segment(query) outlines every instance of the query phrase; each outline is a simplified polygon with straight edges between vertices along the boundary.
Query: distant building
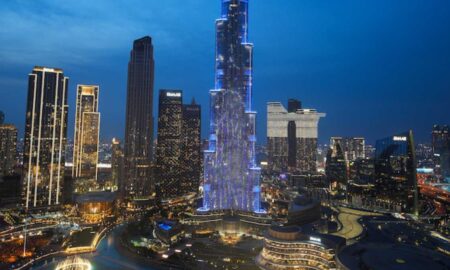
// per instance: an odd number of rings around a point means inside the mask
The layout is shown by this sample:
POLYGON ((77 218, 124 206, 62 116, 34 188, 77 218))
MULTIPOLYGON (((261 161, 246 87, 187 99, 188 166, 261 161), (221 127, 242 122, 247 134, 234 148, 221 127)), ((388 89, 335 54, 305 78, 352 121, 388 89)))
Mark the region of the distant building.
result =
POLYGON ((336 144, 339 144, 343 152, 346 161, 349 162, 354 161, 359 158, 365 158, 365 139, 361 137, 331 137, 330 142, 330 148, 334 149, 336 144))
POLYGON ((158 135, 156 151, 156 162, 157 180, 156 189, 157 195, 161 200, 177 197, 185 191, 180 188, 181 167, 182 135, 183 117, 182 90, 160 90, 159 95, 158 122, 158 135))
POLYGON ((74 133, 74 141, 73 162, 72 177, 90 179, 97 181, 97 176, 98 172, 97 168, 99 156, 99 141, 100 119, 100 114, 98 111, 99 86, 93 85, 77 85, 76 111, 74 133))
POLYGON ((333 147, 328 150, 326 161, 325 172, 328 180, 333 190, 346 190, 346 187, 348 178, 347 167, 347 163, 345 157, 344 152, 341 147, 340 143, 336 142, 333 147))
POLYGON ((124 171, 124 157, 123 150, 118 139, 114 138, 112 140, 111 167, 112 173, 112 181, 113 187, 114 187, 118 190, 119 190, 120 195, 123 191, 124 171))
POLYGON ((24 199, 26 208, 59 204, 61 197, 62 182, 64 178, 65 148, 67 137, 67 123, 68 107, 67 103, 68 93, 68 78, 64 76, 63 69, 40 67, 35 67, 29 75, 28 91, 26 115, 24 154, 24 199))
POLYGON ((16 164, 17 158, 17 129, 14 125, 6 124, 0 124, 0 176, 5 175, 9 175, 14 173, 14 169, 16 164))
POLYGON ((190 192, 197 192, 199 188, 200 180, 202 172, 202 163, 203 157, 201 149, 201 107, 193 100, 191 104, 187 104, 183 105, 182 113, 183 117, 182 122, 182 129, 181 133, 182 139, 181 159, 182 175, 180 179, 180 189, 190 192))
POLYGON ((434 154, 438 156, 439 162, 439 170, 441 174, 446 177, 450 177, 450 142, 449 125, 438 126, 440 125, 434 125, 432 132, 432 146, 434 154))
POLYGON ((374 158, 375 156, 375 147, 371 145, 366 144, 365 147, 365 157, 368 158, 374 158))
POLYGON ((0 112, 0 125, 4 123, 5 116, 3 112, 1 110, 0 112))
POLYGON ((375 166, 374 159, 358 159, 351 163, 349 175, 349 179, 358 184, 373 184, 375 179, 375 166))
POLYGON ((384 201, 385 207, 391 210, 399 212, 401 211, 414 213, 418 213, 418 203, 415 148, 412 130, 411 131, 381 139, 376 141, 375 166, 375 173, 376 181, 375 186, 377 194, 377 201, 384 201))
POLYGON ((128 66, 127 100, 126 113, 126 124, 124 149, 125 161, 125 192, 127 197, 132 198, 146 196, 150 195, 154 187, 151 166, 153 155, 153 148, 152 144, 153 138, 153 99, 154 69, 153 50, 152 39, 147 36, 134 41, 128 66))
POLYGON ((286 110, 284 106, 279 102, 269 102, 267 105, 267 115, 268 165, 269 171, 274 172, 311 173, 316 173, 317 151, 318 127, 320 118, 325 117, 325 113, 319 113, 313 109, 302 109, 300 101, 290 99, 288 107, 290 111, 286 110))

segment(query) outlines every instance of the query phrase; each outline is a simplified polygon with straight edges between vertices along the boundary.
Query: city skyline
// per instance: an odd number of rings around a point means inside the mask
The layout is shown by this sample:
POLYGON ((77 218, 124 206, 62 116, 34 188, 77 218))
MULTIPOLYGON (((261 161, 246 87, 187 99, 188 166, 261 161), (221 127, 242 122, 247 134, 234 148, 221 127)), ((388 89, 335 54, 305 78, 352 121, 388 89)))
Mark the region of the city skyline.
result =
MULTIPOLYGON (((430 141, 430 130, 433 124, 445 124, 450 110, 444 103, 449 97, 448 67, 450 39, 440 33, 450 25, 450 19, 444 16, 450 8, 449 2, 429 4, 416 1, 392 3, 381 1, 374 3, 356 4, 345 1, 339 5, 333 3, 326 5, 308 2, 270 6, 270 1, 259 1, 251 4, 250 38, 255 42, 255 90, 262 94, 255 97, 255 108, 259 112, 257 122, 265 123, 265 102, 298 98, 308 107, 313 107, 328 114, 319 128, 319 142, 324 143, 332 136, 364 136, 370 145, 378 138, 410 128, 414 129, 417 142, 430 141), (272 48, 280 52, 276 58, 271 52, 272 48), (386 58, 393 61, 381 64, 386 58), (361 12, 351 13, 356 7, 361 12), (276 45, 266 40, 277 40, 276 45), (266 27, 278 31, 265 31, 266 27), (282 68, 271 70, 274 65, 282 68), (293 45, 301 49, 295 51, 293 45)), ((16 3, 11 2, 1 7, 3 23, 11 26, 2 37, 11 42, 3 42, 2 58, 4 65, 0 66, 0 93, 7 98, 0 100, 0 106, 10 121, 19 128, 19 138, 23 133, 23 116, 25 108, 20 101, 26 97, 26 74, 35 64, 62 68, 72 81, 69 91, 69 104, 75 104, 75 85, 82 82, 99 84, 103 91, 99 107, 104 115, 101 138, 124 137, 125 118, 126 66, 129 43, 140 36, 149 35, 154 39, 156 68, 155 88, 183 88, 188 101, 194 96, 198 103, 206 107, 209 98, 204 94, 212 84, 212 79, 207 76, 213 69, 214 28, 201 22, 214 20, 220 6, 214 1, 185 1, 181 10, 172 9, 174 2, 140 4, 130 8, 130 13, 113 19, 122 6, 113 4, 107 11, 100 11, 98 20, 84 12, 101 8, 101 2, 88 7, 84 1, 77 4, 69 2, 58 8, 53 1, 45 1, 42 7, 33 4, 18 8, 16 3), (45 14, 66 25, 71 36, 55 40, 58 32, 50 30, 48 41, 29 40, 44 23, 34 16, 29 16, 16 26, 10 23, 13 19, 43 7, 45 14), (86 31, 87 23, 75 26, 74 22, 81 16, 86 16, 91 24, 101 20, 106 29, 117 30, 115 37, 102 31, 86 31), (145 7, 157 7, 161 15, 152 13, 145 17, 140 10, 145 7), (77 37, 86 38, 75 46, 59 42, 77 37), (126 32, 120 22, 130 19, 130 30, 126 32), (184 71, 193 79, 184 81, 180 76, 184 71), (192 26, 185 26, 184 19, 190 19, 192 26), (95 37, 94 42, 85 42, 88 37, 95 37), (189 53, 179 48, 189 45, 189 53), (178 16, 183 9, 183 21, 178 16), (18 26, 20 31, 12 31, 18 26)), ((69 137, 72 137, 75 108, 69 105, 69 137)), ((260 144, 266 141, 265 124, 259 124, 257 133, 260 144)), ((203 139, 207 132, 208 114, 203 110, 202 119, 203 139)), ((154 100, 154 114, 156 117, 156 105, 154 100)))
POLYGON ((0 31, 0 79, 0 258, 0 269, 41 270, 203 269, 288 270, 312 269, 333 270, 383 269, 392 270, 450 269, 450 97, 450 39, 448 35, 450 4, 432 4, 411 0, 365 2, 347 0, 325 3, 313 0, 295 1, 245 0, 139 0, 129 1, 49 0, 35 1, 13 0, 0 7, 0 21, 12 24, 0 31), (18 101, 21 67, 30 65, 26 97, 18 101))

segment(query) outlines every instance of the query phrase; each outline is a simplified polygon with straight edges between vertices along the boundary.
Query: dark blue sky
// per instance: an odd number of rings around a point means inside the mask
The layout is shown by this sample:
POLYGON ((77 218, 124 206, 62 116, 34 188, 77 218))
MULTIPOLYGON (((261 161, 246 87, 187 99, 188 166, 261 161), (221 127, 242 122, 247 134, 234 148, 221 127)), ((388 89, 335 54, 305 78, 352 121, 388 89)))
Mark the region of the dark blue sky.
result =
MULTIPOLYGON (((255 44, 254 67, 254 101, 258 115, 258 139, 264 143, 266 134, 266 101, 286 101, 290 97, 301 99, 306 107, 312 107, 328 114, 320 124, 320 141, 325 142, 332 136, 365 136, 370 141, 412 128, 419 142, 429 140, 431 126, 436 123, 450 123, 450 0, 422 0, 324 1, 308 0, 297 1, 251 0, 250 5, 250 40, 255 44)), ((123 136, 124 126, 127 64, 132 41, 144 35, 153 36, 156 67, 155 82, 155 118, 156 114, 157 91, 161 88, 176 88, 184 90, 185 103, 193 97, 203 106, 203 134, 207 132, 208 114, 208 90, 213 87, 214 53, 214 21, 220 14, 219 0, 138 0, 117 1, 65 0, 20 1, 6 0, 0 7, 0 109, 5 112, 7 121, 18 125, 22 137, 25 117, 25 103, 27 87, 27 75, 35 64, 63 68, 70 79, 70 94, 69 137, 73 137, 74 105, 76 84, 99 84, 101 88, 100 97, 100 110, 102 114, 101 136, 106 139, 123 136)))

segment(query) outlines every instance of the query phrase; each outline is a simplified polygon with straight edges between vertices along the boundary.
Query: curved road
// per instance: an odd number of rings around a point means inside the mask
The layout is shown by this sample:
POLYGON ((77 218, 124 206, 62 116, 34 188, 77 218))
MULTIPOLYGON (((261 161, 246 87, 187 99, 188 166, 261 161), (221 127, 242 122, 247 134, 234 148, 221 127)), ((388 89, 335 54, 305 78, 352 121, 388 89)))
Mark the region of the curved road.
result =
POLYGON ((371 212, 342 207, 338 207, 340 212, 338 218, 342 225, 342 229, 334 234, 335 235, 343 237, 349 240, 357 237, 363 233, 363 229, 362 225, 358 221, 361 217, 366 216, 380 216, 380 214, 371 212))

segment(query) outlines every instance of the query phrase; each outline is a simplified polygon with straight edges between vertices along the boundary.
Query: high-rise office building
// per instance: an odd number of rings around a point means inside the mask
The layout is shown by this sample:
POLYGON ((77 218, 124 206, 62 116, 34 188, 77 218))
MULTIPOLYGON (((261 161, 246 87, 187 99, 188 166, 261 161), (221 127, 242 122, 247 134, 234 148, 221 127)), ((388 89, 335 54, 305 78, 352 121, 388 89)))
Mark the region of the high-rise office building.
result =
POLYGON ((412 130, 376 141, 375 164, 375 186, 377 194, 377 200, 382 201, 392 210, 398 212, 402 211, 418 213, 418 195, 416 169, 415 147, 412 130))
POLYGON ((14 172, 14 168, 16 164, 17 158, 17 129, 14 125, 8 124, 0 124, 0 176, 5 175, 9 175, 14 172))
POLYGON ((113 187, 115 187, 121 193, 123 192, 124 170, 124 156, 122 148, 118 139, 114 138, 113 137, 112 144, 111 166, 112 170, 112 179, 113 187))
POLYGON ((184 104, 182 113, 183 117, 182 128, 182 147, 181 151, 182 159, 181 157, 182 176, 180 179, 180 189, 192 192, 198 192, 202 169, 201 134, 201 107, 193 100, 191 104, 184 104))
POLYGON ((97 170, 99 147, 100 114, 98 111, 99 86, 93 85, 77 85, 76 111, 74 133, 73 164, 72 177, 77 178, 81 178, 93 180, 97 180, 97 170))
POLYGON ((183 191, 180 186, 181 169, 182 133, 183 110, 182 97, 182 90, 160 90, 159 95, 158 124, 158 131, 156 151, 156 175, 157 179, 156 188, 156 194, 161 200, 178 197, 183 191))
POLYGON ((289 102, 289 110, 286 110, 284 106, 279 102, 269 102, 267 105, 267 140, 269 171, 276 173, 284 172, 299 173, 316 173, 317 150, 318 128, 319 121, 321 117, 325 117, 325 113, 319 113, 314 109, 303 109, 299 101, 292 99, 289 102))
POLYGON ((355 184, 362 185, 367 185, 372 184, 374 183, 375 175, 375 168, 374 159, 367 158, 365 159, 358 159, 351 163, 351 165, 349 169, 349 179, 351 179, 355 184))
POLYGON ((61 197, 62 182, 64 178, 65 148, 67 137, 67 123, 68 107, 67 103, 68 91, 68 78, 64 76, 63 70, 54 68, 39 67, 35 67, 29 75, 28 93, 27 102, 24 151, 24 199, 26 208, 33 207, 59 204, 61 197))
POLYGON ((438 126, 440 125, 435 125, 432 130, 432 143, 433 153, 438 157, 440 173, 445 177, 450 177, 450 137, 449 130, 450 130, 448 125, 438 126))
POLYGON ((365 139, 361 137, 331 137, 330 142, 330 146, 333 150, 334 149, 336 144, 339 144, 344 155, 346 161, 349 162, 354 161, 357 159, 364 159, 365 157, 365 139))
POLYGON ((153 95, 154 73, 153 47, 151 38, 147 36, 134 41, 133 48, 130 54, 130 60, 128 66, 127 101, 126 112, 126 125, 124 150, 125 160, 125 192, 127 197, 138 197, 150 195, 154 185, 151 174, 151 164, 153 155, 152 151, 153 129, 153 95))
POLYGON ((248 41, 248 0, 221 0, 222 6, 221 18, 216 21, 215 88, 210 91, 210 124, 209 149, 204 152, 204 165, 203 206, 200 211, 219 210, 260 211, 260 168, 256 165, 255 150, 256 137, 255 130, 256 113, 253 109, 252 100, 253 44, 248 41))
POLYGON ((331 147, 330 147, 327 153, 325 171, 328 181, 330 184, 332 189, 341 191, 346 189, 347 181, 348 180, 347 163, 345 157, 344 152, 339 142, 337 142, 331 147))

